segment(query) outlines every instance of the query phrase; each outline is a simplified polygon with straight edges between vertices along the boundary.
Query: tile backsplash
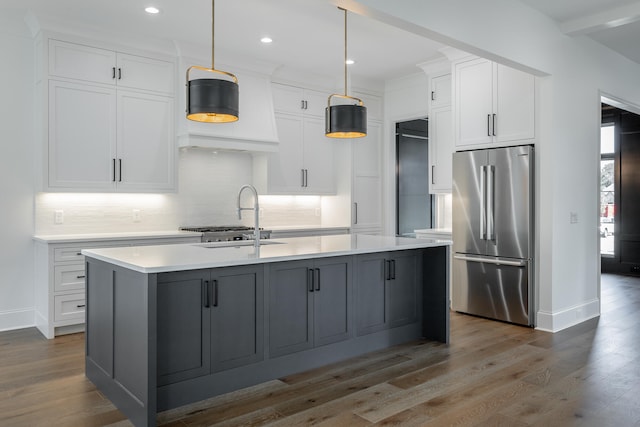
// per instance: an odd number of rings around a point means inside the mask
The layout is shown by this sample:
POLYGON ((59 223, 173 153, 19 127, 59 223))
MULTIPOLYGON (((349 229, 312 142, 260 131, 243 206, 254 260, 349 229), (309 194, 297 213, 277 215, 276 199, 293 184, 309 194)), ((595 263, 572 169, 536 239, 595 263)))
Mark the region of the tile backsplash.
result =
MULTIPOLYGON (((85 233, 174 230, 183 225, 205 225, 252 224, 253 216, 245 213, 241 222, 237 217, 236 206, 238 189, 243 185, 252 182, 252 158, 250 153, 199 149, 182 149, 179 158, 179 192, 172 194, 95 193, 38 193, 35 199, 35 234, 80 234, 85 233), (62 211, 63 223, 56 223, 56 211, 62 211), (139 221, 134 221, 134 210, 138 211, 139 221)), ((260 196, 261 225, 265 227, 286 226, 319 226, 321 222, 321 198, 317 196, 260 196)), ((243 198, 243 205, 251 203, 250 199, 243 198)))

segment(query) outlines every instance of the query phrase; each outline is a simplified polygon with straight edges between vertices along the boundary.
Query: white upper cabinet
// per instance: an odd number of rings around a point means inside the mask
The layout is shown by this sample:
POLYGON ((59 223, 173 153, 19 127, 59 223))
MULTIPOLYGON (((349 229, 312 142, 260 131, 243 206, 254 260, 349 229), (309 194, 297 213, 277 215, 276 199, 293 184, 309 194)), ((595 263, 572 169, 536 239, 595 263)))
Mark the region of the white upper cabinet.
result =
POLYGON ((45 191, 129 191, 162 192, 175 190, 175 108, 174 104, 175 62, 128 54, 54 39, 49 39, 47 120, 45 191))
POLYGON ((523 143, 531 141, 535 138, 535 76, 480 58, 457 63, 454 66, 455 84, 454 89, 455 94, 454 113, 455 145, 457 149, 477 148, 476 146, 506 145, 523 143))
POLYGON ((174 95, 175 79, 175 66, 172 62, 134 55, 73 43, 51 39, 49 45, 49 78, 58 77, 97 83, 115 85, 119 87, 158 92, 170 95, 174 95))
POLYGON ((369 119, 366 137, 350 140, 353 155, 352 164, 352 187, 351 230, 357 232, 380 232, 382 225, 382 194, 381 161, 382 124, 369 119))
POLYGON ((431 168, 430 175, 429 192, 433 194, 436 193, 450 193, 452 190, 452 163, 453 143, 453 123, 451 107, 432 108, 429 118, 429 160, 431 168))
POLYGON ((452 88, 451 83, 451 74, 447 72, 447 74, 435 76, 430 79, 430 108, 434 108, 447 107, 451 105, 452 88))
POLYGON ((256 154, 254 158, 254 184, 261 194, 275 194, 294 195, 305 194, 312 195, 335 194, 336 190, 333 165, 334 159, 333 140, 325 136, 324 111, 328 95, 322 92, 281 84, 273 83, 273 92, 275 117, 279 139, 278 153, 256 154))
POLYGON ((328 98, 330 94, 317 91, 278 83, 274 83, 272 87, 275 112, 325 117, 325 109, 328 104, 328 98))

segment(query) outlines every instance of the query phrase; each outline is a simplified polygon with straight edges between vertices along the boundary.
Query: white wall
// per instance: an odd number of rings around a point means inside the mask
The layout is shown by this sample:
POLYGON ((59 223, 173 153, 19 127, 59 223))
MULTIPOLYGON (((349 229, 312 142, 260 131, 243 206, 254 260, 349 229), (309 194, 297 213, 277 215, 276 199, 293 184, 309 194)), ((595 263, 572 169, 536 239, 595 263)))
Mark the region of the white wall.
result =
POLYGON ((536 146, 538 168, 537 183, 538 257, 537 281, 539 300, 537 323, 541 329, 559 330, 599 314, 598 193, 599 125, 600 93, 604 92, 633 105, 640 105, 639 66, 585 37, 572 38, 561 34, 556 23, 517 1, 501 0, 443 2, 435 0, 360 0, 347 2, 350 8, 449 45, 540 75, 540 139, 536 146), (569 224, 569 212, 578 213, 579 223, 569 224))
POLYGON ((0 108, 0 192, 0 330, 11 329, 32 325, 34 321, 33 306, 33 248, 31 240, 33 229, 33 186, 34 162, 33 129, 34 115, 33 90, 34 50, 32 41, 21 15, 15 14, 8 10, 4 10, 0 16, 0 55, 3 65, 0 69, 0 92, 2 99, 0 108))

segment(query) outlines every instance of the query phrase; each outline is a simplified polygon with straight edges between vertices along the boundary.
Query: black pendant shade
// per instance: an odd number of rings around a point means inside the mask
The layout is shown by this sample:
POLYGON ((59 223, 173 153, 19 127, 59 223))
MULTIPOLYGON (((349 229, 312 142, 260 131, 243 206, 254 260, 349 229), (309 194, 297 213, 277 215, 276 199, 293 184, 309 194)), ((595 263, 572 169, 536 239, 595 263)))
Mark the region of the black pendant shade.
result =
POLYGON ((231 122, 239 120, 239 87, 237 83, 233 81, 218 79, 195 79, 188 81, 188 92, 187 115, 188 119, 202 122, 215 123, 231 122))
POLYGON ((215 27, 215 0, 211 0, 212 5, 211 48, 211 68, 196 66, 189 67, 186 74, 187 91, 186 96, 186 117, 190 120, 208 123, 223 123, 234 122, 239 119, 239 91, 238 80, 235 75, 224 71, 216 70, 214 65, 215 27), (205 78, 190 80, 190 74, 193 69, 214 74, 217 78, 205 78))
POLYGON ((348 75, 347 70, 347 10, 343 8, 337 7, 344 12, 344 95, 336 94, 329 95, 328 104, 325 113, 325 136, 332 138, 343 138, 343 139, 364 137, 367 133, 367 118, 366 109, 361 99, 353 97, 347 95, 347 79, 348 75), (347 100, 348 104, 330 105, 333 97, 341 98, 347 100))
POLYGON ((335 105, 326 107, 325 117, 326 129, 326 136, 334 138, 356 138, 366 136, 367 130, 367 118, 366 107, 359 105, 335 105))

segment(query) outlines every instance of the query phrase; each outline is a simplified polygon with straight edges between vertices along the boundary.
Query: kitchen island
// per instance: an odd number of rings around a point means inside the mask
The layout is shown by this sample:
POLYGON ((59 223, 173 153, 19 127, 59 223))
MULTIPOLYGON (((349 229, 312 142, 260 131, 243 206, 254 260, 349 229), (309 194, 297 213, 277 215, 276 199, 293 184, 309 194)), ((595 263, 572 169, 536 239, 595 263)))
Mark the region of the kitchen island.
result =
POLYGON ((352 234, 267 240, 256 249, 251 241, 95 249, 85 251, 87 276, 86 375, 136 426, 155 426, 157 412, 401 343, 421 338, 449 342, 449 241, 352 234))

